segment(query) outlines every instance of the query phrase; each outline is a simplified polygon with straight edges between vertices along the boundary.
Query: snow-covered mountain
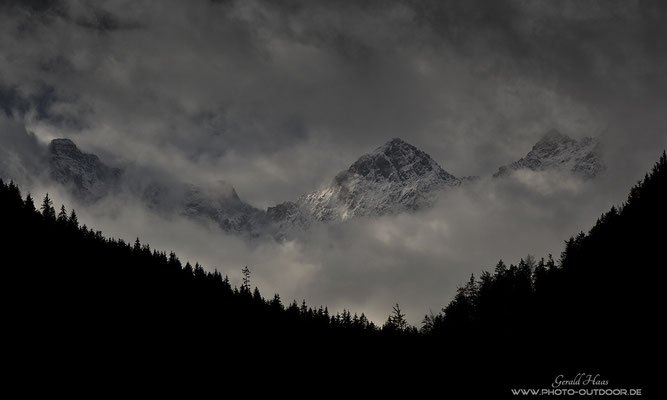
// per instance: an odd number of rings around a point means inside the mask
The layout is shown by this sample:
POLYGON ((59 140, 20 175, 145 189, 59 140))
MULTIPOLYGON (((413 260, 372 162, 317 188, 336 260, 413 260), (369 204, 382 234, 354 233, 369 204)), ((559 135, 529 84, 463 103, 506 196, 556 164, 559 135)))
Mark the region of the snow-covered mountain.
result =
POLYGON ((49 173, 53 180, 68 187, 77 198, 83 201, 96 201, 109 194, 118 187, 122 173, 120 169, 107 166, 101 161, 97 155, 84 153, 69 139, 55 139, 49 144, 48 151, 49 173))
POLYGON ((319 190, 300 196, 296 201, 282 203, 263 211, 241 200, 233 186, 223 180, 201 183, 180 182, 171 177, 132 168, 124 170, 106 165, 97 155, 84 153, 70 139, 55 139, 48 145, 48 157, 50 176, 53 180, 66 186, 77 199, 86 202, 95 202, 113 193, 123 193, 133 196, 158 213, 183 215, 193 219, 217 224, 225 231, 252 237, 267 235, 279 238, 307 230, 313 223, 335 223, 361 216, 377 216, 417 210, 429 206, 440 190, 458 186, 469 179, 459 179, 445 171, 429 155, 400 139, 393 139, 369 153, 362 156, 347 169, 336 175, 329 184, 319 190))
POLYGON ((593 178, 606 169, 600 157, 600 142, 595 138, 585 137, 578 141, 555 130, 551 130, 538 141, 526 156, 508 165, 500 167, 493 177, 499 177, 506 176, 517 170, 526 169, 534 171, 540 171, 554 169, 570 172, 584 178, 593 178))
POLYGON ((300 196, 297 200, 282 203, 267 209, 264 232, 278 238, 285 238, 304 232, 314 224, 321 223, 338 223, 360 216, 371 217, 414 211, 431 206, 438 192, 458 186, 475 178, 460 179, 448 173, 426 153, 400 139, 395 138, 369 153, 363 155, 347 169, 337 174, 329 184, 318 190, 300 196))
POLYGON ((301 196, 296 204, 302 212, 318 221, 343 221, 356 216, 376 216, 416 210, 431 204, 436 191, 461 185, 461 181, 441 168, 429 155, 404 141, 396 138, 388 142, 371 152, 362 156, 347 169, 338 174, 329 185, 320 190, 301 196))
MULTIPOLYGON (((268 236, 286 238, 305 232, 314 224, 338 223, 357 217, 371 217, 415 211, 432 205, 438 193, 463 185, 482 181, 477 177, 458 178, 447 172, 426 153, 400 139, 393 139, 369 153, 363 155, 348 168, 335 176, 327 186, 262 211, 241 200, 234 187, 225 181, 190 183, 146 171, 125 171, 105 165, 96 155, 81 152, 70 139, 55 139, 49 146, 49 166, 52 179, 65 185, 81 200, 96 201, 116 190, 134 196, 156 212, 182 215, 195 220, 216 224, 224 231, 248 237, 268 236)), ((585 138, 578 141, 556 131, 550 131, 536 143, 525 157, 498 170, 494 177, 504 176, 521 169, 536 171, 555 169, 571 172, 590 179, 605 169, 599 156, 599 144, 596 139, 585 138)))

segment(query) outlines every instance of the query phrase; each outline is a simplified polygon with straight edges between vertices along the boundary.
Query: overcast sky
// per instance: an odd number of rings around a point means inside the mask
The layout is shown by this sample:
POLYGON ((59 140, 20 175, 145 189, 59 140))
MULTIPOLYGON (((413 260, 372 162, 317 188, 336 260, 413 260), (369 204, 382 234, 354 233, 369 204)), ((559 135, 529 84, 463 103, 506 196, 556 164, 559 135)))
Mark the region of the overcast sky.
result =
POLYGON ((236 239, 204 233, 184 221, 155 221, 136 205, 111 214, 102 208, 86 211, 92 223, 112 234, 130 238, 139 234, 225 270, 250 263, 265 290, 379 315, 390 312, 393 302, 409 303, 409 311, 439 310, 465 276, 508 256, 511 263, 527 253, 559 252, 564 238, 590 226, 601 211, 622 201, 629 187, 644 174, 667 145, 667 23, 667 4, 663 1, 443 1, 203 1, 33 1, 0 2, 0 142, 5 153, 1 165, 10 164, 10 150, 32 154, 39 151, 35 143, 66 136, 111 164, 144 166, 187 181, 228 180, 244 200, 260 208, 295 198, 324 184, 362 154, 397 136, 424 150, 454 176, 486 175, 526 154, 539 137, 553 127, 573 137, 596 136, 602 140, 608 175, 587 186, 558 177, 529 177, 501 185, 493 183, 442 199, 440 205, 426 214, 360 221, 313 235, 309 242, 271 243, 251 246, 236 239), (182 236, 151 228, 160 225, 190 233, 182 236))

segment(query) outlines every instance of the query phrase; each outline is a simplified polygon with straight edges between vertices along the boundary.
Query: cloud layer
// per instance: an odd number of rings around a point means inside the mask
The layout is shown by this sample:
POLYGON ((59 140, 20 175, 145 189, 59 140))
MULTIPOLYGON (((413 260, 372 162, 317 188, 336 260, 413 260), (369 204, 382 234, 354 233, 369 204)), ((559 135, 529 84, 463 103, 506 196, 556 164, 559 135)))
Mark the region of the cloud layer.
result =
MULTIPOLYGON (((444 193, 434 208, 418 213, 370 219, 360 218, 339 225, 314 227, 305 237, 284 242, 269 240, 250 241, 225 234, 215 227, 202 225, 181 217, 158 215, 148 210, 133 198, 109 198, 98 204, 77 209, 81 221, 104 229, 105 234, 133 241, 135 237, 167 251, 175 251, 185 260, 202 262, 207 269, 217 269, 230 276, 233 283, 241 284, 240 269, 248 264, 253 272, 252 282, 268 297, 277 291, 285 301, 306 299, 311 305, 327 305, 332 312, 348 308, 382 323, 397 301, 406 312, 411 322, 417 324, 429 310, 436 312, 450 300, 458 285, 483 270, 491 269, 500 258, 512 263, 530 254, 540 257, 552 253, 556 259, 563 247, 563 240, 579 231, 588 229, 603 210, 613 205, 608 199, 619 196, 610 178, 593 183, 552 173, 524 173, 502 180, 483 180, 474 185, 444 193)), ((58 188, 47 188, 57 203, 74 204, 58 188)))

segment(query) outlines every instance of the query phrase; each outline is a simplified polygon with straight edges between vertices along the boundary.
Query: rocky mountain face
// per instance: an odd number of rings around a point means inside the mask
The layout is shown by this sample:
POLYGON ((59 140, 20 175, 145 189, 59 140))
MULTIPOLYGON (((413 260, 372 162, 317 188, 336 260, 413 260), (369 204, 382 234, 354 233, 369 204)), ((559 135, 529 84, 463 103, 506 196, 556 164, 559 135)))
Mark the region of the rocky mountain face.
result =
POLYGON ((586 137, 578 141, 553 129, 542 137, 532 148, 526 156, 508 165, 500 167, 493 177, 499 177, 506 176, 517 170, 526 169, 534 171, 540 171, 554 169, 570 172, 581 177, 589 179, 594 177, 606 169, 600 157, 600 145, 597 139, 586 137))
POLYGON ((292 236, 297 233, 306 231, 315 221, 312 215, 302 208, 295 202, 284 202, 272 207, 268 207, 264 221, 265 233, 278 239, 282 239, 292 236))
POLYGON ((261 232, 265 217, 265 212, 254 207, 242 201, 233 187, 222 179, 205 187, 201 187, 190 184, 186 185, 183 199, 180 205, 182 215, 197 219, 213 220, 226 232, 235 232, 247 234, 251 236, 258 236, 261 232))
MULTIPOLYGON (((432 205, 438 193, 466 184, 479 181, 479 177, 456 177, 446 171, 426 153, 400 139, 393 139, 368 154, 363 155, 348 168, 336 175, 330 183, 321 189, 299 196, 297 200, 282 203, 264 210, 260 210, 241 200, 233 186, 224 181, 195 184, 176 181, 172 178, 150 178, 153 174, 145 173, 124 174, 120 169, 107 166, 96 155, 83 153, 69 139, 55 139, 49 146, 49 166, 52 179, 69 187, 74 195, 85 201, 96 201, 117 190, 128 192, 158 212, 179 214, 195 220, 215 223, 224 231, 249 237, 270 236, 277 238, 288 238, 308 230, 313 224, 342 222, 357 217, 371 217, 415 211, 432 205), (142 180, 132 179, 141 174, 142 180)), ((599 156, 599 144, 595 139, 585 138, 578 141, 556 131, 551 131, 538 141, 525 157, 499 169, 494 177, 506 176, 517 170, 526 169, 534 171, 553 169, 567 171, 585 178, 593 178, 605 168, 599 156)))
POLYGON ((49 144, 48 151, 49 174, 53 180, 68 187, 77 198, 87 202, 99 200, 118 188, 122 173, 120 169, 110 167, 101 162, 98 156, 81 152, 75 144, 69 139, 55 139, 49 144))
POLYGON ((95 202, 114 192, 123 192, 128 193, 141 200, 150 208, 158 212, 175 213, 197 220, 212 221, 220 226, 224 231, 242 234, 257 234, 264 220, 264 212, 255 208, 241 200, 233 187, 223 180, 202 185, 165 180, 138 180, 124 174, 121 169, 107 166, 96 155, 84 153, 69 139, 54 139, 49 146, 49 159, 50 175, 53 180, 66 186, 77 199, 84 202, 95 202))
POLYGON ((296 204, 302 212, 318 221, 340 221, 359 216, 376 216, 416 210, 431 204, 434 193, 440 190, 461 185, 461 181, 441 168, 429 155, 400 139, 394 139, 370 153, 362 156, 346 170, 339 173, 327 187, 300 197, 296 204))
POLYGON ((362 156, 347 169, 337 174, 329 184, 321 189, 301 196, 294 202, 286 202, 267 209, 267 229, 274 237, 283 238, 308 229, 314 223, 335 223, 358 217, 371 217, 415 211, 432 205, 438 192, 461 185, 463 181, 448 173, 426 153, 400 139, 393 139, 371 152, 362 156))

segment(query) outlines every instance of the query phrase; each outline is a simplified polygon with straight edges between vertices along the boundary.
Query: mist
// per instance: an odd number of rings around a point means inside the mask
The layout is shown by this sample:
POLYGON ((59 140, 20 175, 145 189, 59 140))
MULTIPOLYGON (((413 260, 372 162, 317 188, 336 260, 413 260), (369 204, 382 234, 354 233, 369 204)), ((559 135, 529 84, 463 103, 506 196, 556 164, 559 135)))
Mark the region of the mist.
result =
MULTIPOLYGON (((333 313, 346 309, 359 314, 363 313, 376 323, 383 323, 396 302, 405 311, 410 322, 418 326, 425 314, 440 311, 452 298, 457 288, 468 280, 471 274, 478 276, 484 270, 491 271, 500 258, 507 263, 516 263, 530 254, 538 258, 552 254, 556 260, 564 248, 564 240, 590 228, 601 214, 612 206, 621 204, 628 191, 619 188, 612 170, 593 182, 557 172, 522 172, 504 179, 484 178, 472 184, 443 191, 433 208, 419 212, 372 218, 359 218, 336 224, 319 224, 289 240, 277 241, 272 238, 251 239, 224 233, 218 226, 172 214, 166 215, 146 208, 145 204, 126 194, 107 198, 93 205, 79 205, 59 187, 45 187, 33 192, 39 198, 47 189, 55 203, 75 207, 81 223, 102 231, 105 235, 133 242, 137 237, 152 248, 167 252, 175 251, 182 262, 201 263, 207 271, 217 270, 228 276, 233 285, 241 285, 241 268, 247 264, 252 272, 251 284, 258 287, 266 298, 278 293, 284 303, 306 300, 310 306, 326 306, 333 313)), ((635 182, 628 180, 626 188, 635 182)))

